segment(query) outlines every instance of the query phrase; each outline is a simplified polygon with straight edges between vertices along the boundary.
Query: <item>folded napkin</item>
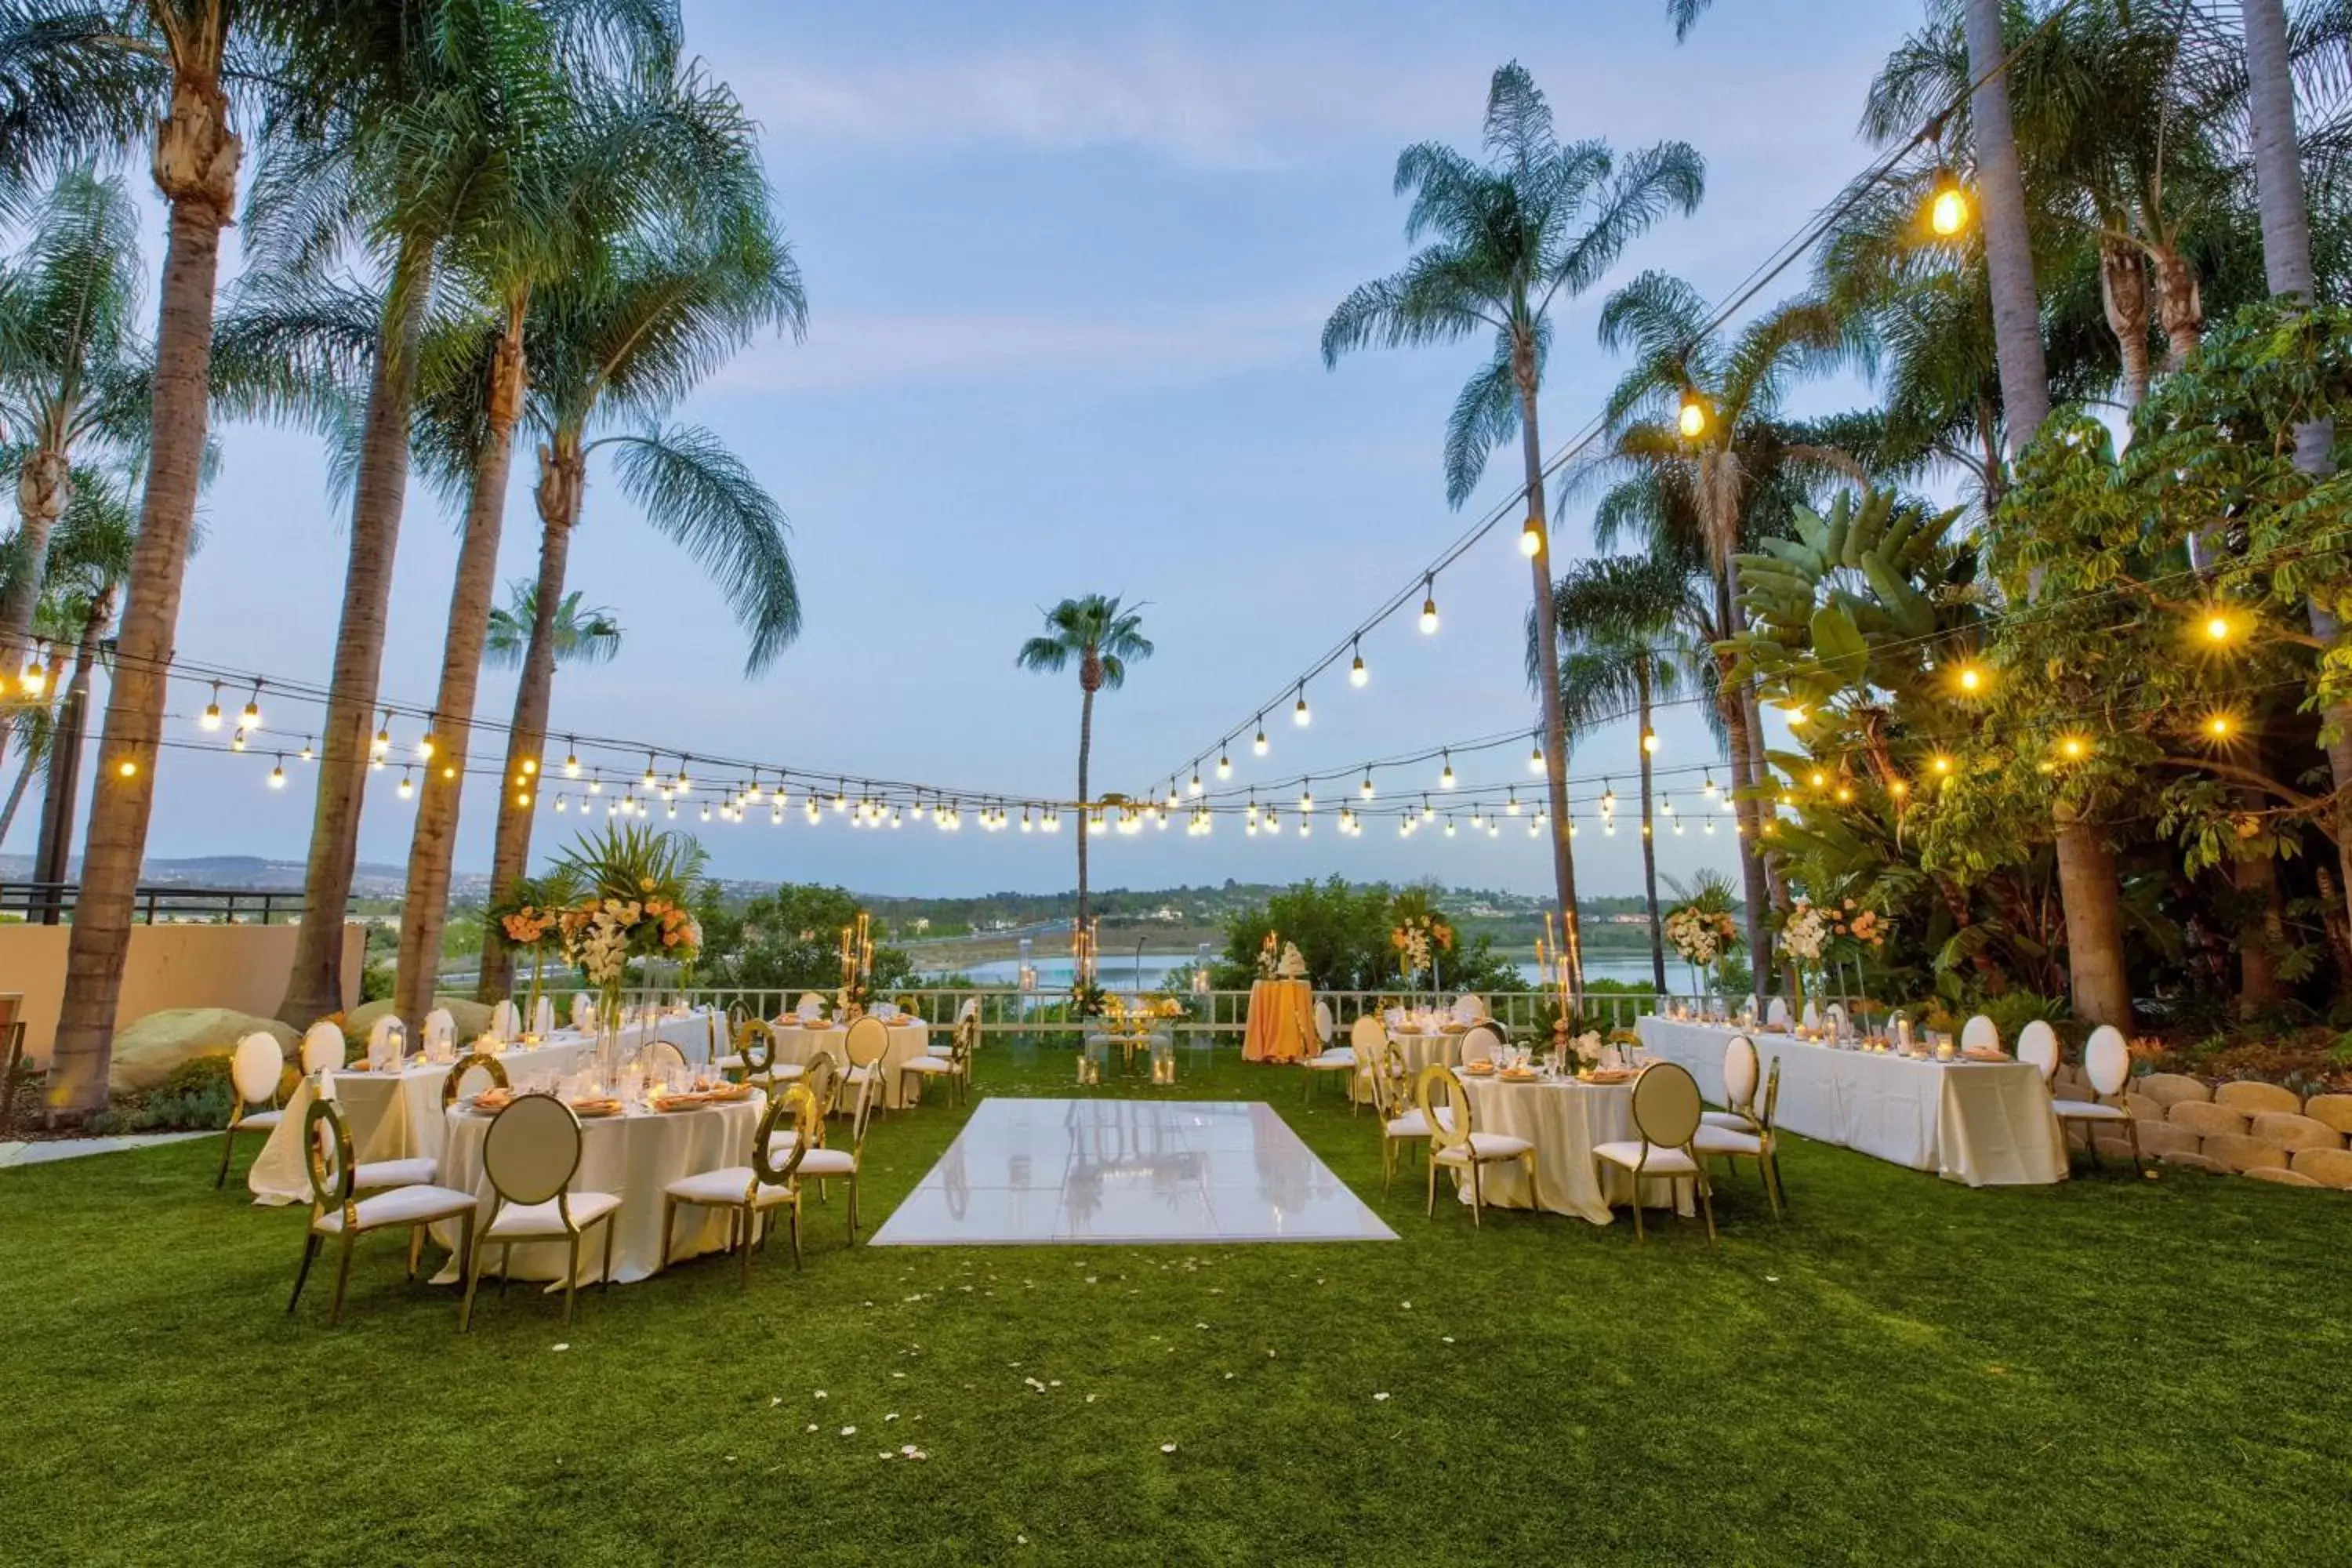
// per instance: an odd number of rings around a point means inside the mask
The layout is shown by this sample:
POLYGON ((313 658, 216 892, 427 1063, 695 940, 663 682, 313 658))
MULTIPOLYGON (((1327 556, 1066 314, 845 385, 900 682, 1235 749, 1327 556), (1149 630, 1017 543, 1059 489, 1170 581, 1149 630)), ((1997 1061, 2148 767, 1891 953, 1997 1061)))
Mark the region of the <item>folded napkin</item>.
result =
POLYGON ((366 1054, 366 1061, 370 1070, 389 1070, 397 1068, 406 1050, 406 1027, 397 1017, 385 1016, 372 1029, 366 1054))
POLYGON ((494 1006, 489 1031, 503 1042, 514 1042, 520 1036, 520 1032, 519 1010, 510 999, 502 999, 494 1006))
POLYGON ((593 1027, 593 1006, 586 992, 573 993, 571 1006, 571 1021, 572 1028, 586 1032, 593 1027))
POLYGON ((370 1058, 373 1061, 380 1044, 390 1035, 396 1032, 405 1035, 405 1025, 395 1016, 388 1013, 376 1019, 371 1027, 367 1041, 370 1058))

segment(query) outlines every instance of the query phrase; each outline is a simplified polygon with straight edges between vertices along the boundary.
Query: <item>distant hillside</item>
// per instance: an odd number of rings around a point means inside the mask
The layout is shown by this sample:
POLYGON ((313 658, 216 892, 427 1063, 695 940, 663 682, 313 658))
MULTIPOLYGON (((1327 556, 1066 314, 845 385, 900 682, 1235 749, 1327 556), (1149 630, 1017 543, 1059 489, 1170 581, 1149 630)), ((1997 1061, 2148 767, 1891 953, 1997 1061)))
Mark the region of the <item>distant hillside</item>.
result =
MULTIPOLYGON (((150 859, 143 864, 142 880, 146 884, 260 890, 299 889, 303 885, 307 867, 299 861, 274 860, 248 855, 150 859)), ((404 868, 378 863, 362 863, 355 871, 354 892, 364 897, 398 896, 405 883, 404 868)), ((31 856, 0 856, 0 879, 26 879, 31 876, 31 856)), ((79 862, 68 863, 68 879, 79 877, 79 862)))

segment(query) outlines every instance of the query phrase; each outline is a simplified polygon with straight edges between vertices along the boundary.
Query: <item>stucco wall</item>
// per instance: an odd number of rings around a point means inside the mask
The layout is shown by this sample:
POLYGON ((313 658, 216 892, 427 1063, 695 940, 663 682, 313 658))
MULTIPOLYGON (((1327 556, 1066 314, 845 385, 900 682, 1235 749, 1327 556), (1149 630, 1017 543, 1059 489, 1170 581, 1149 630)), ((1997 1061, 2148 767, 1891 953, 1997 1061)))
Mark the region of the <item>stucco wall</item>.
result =
MULTIPOLYGON (((133 925, 118 1004, 117 1026, 165 1008, 219 1007, 272 1016, 284 996, 299 928, 292 924, 177 924, 133 925)), ((27 1054, 37 1063, 47 1058, 61 1003, 70 926, 0 924, 0 992, 24 994, 27 1054)), ((346 923, 342 968, 345 1010, 356 1005, 364 944, 362 927, 346 923)))

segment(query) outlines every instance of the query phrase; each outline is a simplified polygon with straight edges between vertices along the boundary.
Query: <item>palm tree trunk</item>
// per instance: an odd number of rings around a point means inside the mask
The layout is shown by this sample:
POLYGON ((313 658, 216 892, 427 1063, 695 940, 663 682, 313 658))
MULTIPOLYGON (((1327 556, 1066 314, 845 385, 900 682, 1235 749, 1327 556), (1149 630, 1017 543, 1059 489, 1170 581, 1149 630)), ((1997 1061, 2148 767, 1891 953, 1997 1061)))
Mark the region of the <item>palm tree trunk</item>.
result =
MULTIPOLYGON (((14 681, 32 641, 31 631, 43 578, 43 566, 49 537, 71 494, 70 466, 67 453, 47 441, 26 456, 17 482, 20 569, 0 595, 0 681, 14 681)), ((5 741, 5 728, 0 728, 0 741, 5 741)), ((0 726, 5 725, 5 714, 0 714, 0 726)))
POLYGON ((1641 738, 1640 775, 1643 873, 1655 990, 1662 997, 1666 990, 1663 932, 1658 898, 1652 793, 1653 782, 1653 758, 1649 744, 1653 721, 1650 664, 1645 657, 1635 661, 1641 738))
POLYGON ((1769 955, 1764 921, 1769 900, 1761 852, 1760 821, 1764 814, 1762 803, 1749 798, 1754 781, 1748 740, 1748 716, 1737 687, 1727 679, 1718 682, 1718 707, 1726 730, 1730 757, 1736 833, 1743 888, 1745 934, 1750 959, 1752 990, 1759 1015, 1763 1009, 1769 955))
POLYGON ((1083 932, 1088 928, 1088 840, 1091 831, 1091 816, 1088 805, 1092 711, 1095 699, 1095 689, 1082 679, 1082 716, 1078 754, 1076 833, 1077 883, 1076 891, 1076 931, 1083 932))
POLYGON ((228 126, 228 105, 214 61, 175 64, 171 106, 158 127, 152 173, 170 208, 154 359, 148 471, 100 754, 104 785, 94 797, 68 954, 66 983, 47 1079, 51 1121, 75 1122, 107 1105, 115 1015, 159 761, 157 748, 207 430, 209 366, 221 231, 233 211, 240 143, 228 126))
POLYGON ((342 1007, 342 928, 355 871, 357 840, 371 760, 370 722, 378 692, 398 535, 403 515, 410 454, 408 433, 416 355, 430 291, 433 250, 428 241, 407 237, 394 268, 393 299, 402 314, 380 343, 364 416, 339 631, 320 743, 313 827, 306 872, 303 914, 279 1018, 298 1027, 342 1007))
POLYGON ((7 834, 28 790, 30 779, 39 764, 27 754, 24 759, 5 803, 0 805, 0 846, 5 846, 7 834))
MULTIPOLYGON (((1528 516, 1548 544, 1530 559, 1543 727, 1543 742, 1552 857, 1557 895, 1564 921, 1575 924, 1578 913, 1567 787, 1568 752, 1561 698, 1556 619, 1554 616, 1543 467, 1538 423, 1537 387, 1532 344, 1514 346, 1514 368, 1520 409, 1525 497, 1528 516)), ((1571 990, 1581 994, 1581 941, 1566 942, 1575 973, 1570 976, 1571 990)))
POLYGON ((2264 854, 2238 859, 2231 868, 2232 886, 2240 897, 2242 922, 2259 923, 2259 930, 2241 933, 2237 942, 2240 963, 2239 1013, 2242 1018, 2254 1018, 2280 1005, 2284 994, 2276 971, 2275 960, 2284 933, 2284 909, 2275 860, 2264 854))
MULTIPOLYGON (((575 451, 562 455, 542 447, 537 499, 542 529, 534 619, 517 690, 499 801, 490 883, 494 901, 527 872, 533 823, 544 784, 545 741, 555 663, 555 632, 568 567, 569 550, 583 499, 584 456, 575 451)), ((486 922, 478 999, 494 1004, 513 989, 513 955, 495 921, 486 922)))
POLYGON ((2179 371, 2200 344, 2202 326, 2201 292, 2193 262, 2172 247, 2157 247, 2151 252, 2156 279, 2155 292, 2158 318, 2167 336, 2168 353, 2164 369, 2168 373, 2179 371))
POLYGON ((423 780, 407 870, 394 992, 396 1011, 415 1028, 431 1008, 442 942, 474 706, 496 582, 497 562, 511 455, 525 374, 523 331, 529 294, 520 290, 508 302, 504 327, 493 365, 483 444, 475 464, 464 537, 453 593, 442 668, 434 713, 436 751, 423 780))
POLYGON ((1971 98, 1970 117, 1978 164, 1979 200, 1992 303, 1998 362, 2009 447, 2012 455, 2029 443, 2049 412, 2049 393, 2025 204, 2005 71, 1997 69, 2004 60, 2003 0, 1966 0, 1964 22, 1970 75, 1979 81, 1971 98))
MULTIPOLYGON (((89 689, 99 644, 113 613, 114 592, 110 587, 97 596, 87 614, 76 652, 76 660, 53 732, 45 781, 45 795, 31 879, 37 883, 60 884, 66 879, 79 782, 81 746, 86 729, 89 689)), ((62 912, 62 904, 52 897, 42 900, 40 923, 56 924, 62 912)), ((5 837, 5 822, 0 822, 0 839, 5 837)))
POLYGON ((2148 342, 2149 309, 2146 263, 2137 247, 2103 236, 2099 247, 2102 300, 2107 322, 2118 343, 2122 366, 2120 395, 2126 409, 2136 409, 2144 402, 2152 374, 2148 342))
MULTIPOLYGON (((2242 0, 2258 201, 2268 287, 2273 294, 2308 302, 2315 298, 2308 212, 2299 161, 2294 98, 2284 0, 2242 0)), ((2334 823, 2338 858, 2338 891, 2352 912, 2352 704, 2331 703, 2323 710, 2323 730, 2335 792, 2334 823)), ((2332 474, 2333 422, 2317 420, 2295 429, 2295 470, 2316 480, 2332 474)), ((2307 616, 2315 636, 2332 647, 2341 631, 2334 615, 2315 600, 2307 603, 2307 616)))
POLYGON ((2061 906, 2068 953, 2072 1003, 2076 1015, 2092 1024, 2110 1024, 2127 1031, 2131 1026, 2131 995, 2123 961, 2119 879, 2113 852, 2096 824, 2081 818, 2072 808, 2062 805, 2054 810, 2061 906))

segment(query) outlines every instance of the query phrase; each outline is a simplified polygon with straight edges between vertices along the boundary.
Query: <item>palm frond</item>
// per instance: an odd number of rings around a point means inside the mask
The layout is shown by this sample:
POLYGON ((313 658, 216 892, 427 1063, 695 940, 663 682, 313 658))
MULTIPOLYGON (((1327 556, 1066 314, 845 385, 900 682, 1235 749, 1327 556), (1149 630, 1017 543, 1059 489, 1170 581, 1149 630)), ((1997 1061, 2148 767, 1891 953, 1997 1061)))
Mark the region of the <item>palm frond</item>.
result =
POLYGON ((747 466, 707 429, 675 426, 614 439, 615 469, 624 492, 643 510, 647 522, 684 548, 715 580, 750 638, 746 673, 762 672, 795 639, 802 626, 802 609, 786 538, 790 527, 782 512, 747 466))

